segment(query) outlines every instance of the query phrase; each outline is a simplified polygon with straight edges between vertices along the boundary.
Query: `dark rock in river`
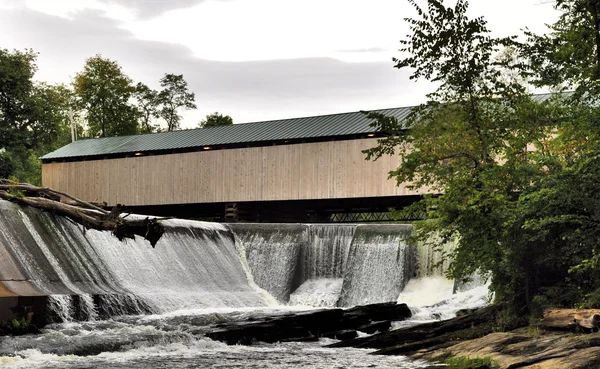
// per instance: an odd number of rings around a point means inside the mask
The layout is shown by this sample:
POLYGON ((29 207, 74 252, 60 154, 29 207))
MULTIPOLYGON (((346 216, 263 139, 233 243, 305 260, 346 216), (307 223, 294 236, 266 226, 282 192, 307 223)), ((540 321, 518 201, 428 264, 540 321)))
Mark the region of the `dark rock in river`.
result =
POLYGON ((357 336, 356 330, 372 333, 376 331, 387 331, 391 325, 391 321, 399 321, 411 317, 411 311, 405 304, 387 303, 374 304, 354 307, 346 310, 340 309, 331 309, 315 310, 290 314, 267 317, 259 320, 245 321, 217 326, 218 330, 208 333, 209 338, 231 344, 251 344, 256 341, 272 343, 286 341, 300 341, 311 340, 323 336, 336 338, 342 340, 352 339, 357 336))

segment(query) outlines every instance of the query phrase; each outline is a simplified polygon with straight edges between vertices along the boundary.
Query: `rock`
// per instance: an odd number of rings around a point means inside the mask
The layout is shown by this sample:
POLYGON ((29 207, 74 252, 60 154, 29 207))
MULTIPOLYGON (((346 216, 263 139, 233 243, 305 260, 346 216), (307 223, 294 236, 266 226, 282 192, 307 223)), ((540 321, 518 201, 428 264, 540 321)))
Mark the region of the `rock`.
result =
POLYGON ((577 330, 581 328, 587 331, 599 328, 600 326, 600 310, 596 309, 546 309, 543 314, 543 318, 541 322, 541 326, 547 329, 570 330, 577 330))
POLYGON ((342 340, 342 341, 356 338, 358 334, 356 330, 343 330, 341 331, 324 334, 323 336, 329 338, 335 339, 342 340))
POLYGON ((386 349, 378 352, 382 354, 397 354, 402 353, 409 354, 410 352, 425 346, 431 346, 435 345, 437 341, 444 342, 455 338, 456 332, 460 332, 460 334, 469 338, 481 336, 491 332, 493 328, 489 323, 493 321, 497 311, 497 307, 488 307, 475 311, 474 313, 448 320, 422 324, 411 327, 396 330, 377 334, 367 337, 363 337, 330 345, 330 347, 349 347, 386 349))
POLYGON ((600 368, 600 333, 595 333, 575 336, 570 334, 552 332, 535 337, 528 335, 525 329, 509 332, 492 333, 481 338, 461 342, 445 348, 432 350, 425 350, 415 353, 411 357, 431 360, 448 354, 460 357, 489 357, 497 363, 498 369, 526 368, 535 369, 585 369, 600 368))
POLYGON ((357 330, 364 333, 371 334, 378 332, 384 332, 388 331, 391 327, 391 321, 377 321, 379 322, 375 322, 357 327, 356 330, 357 330))
MULTIPOLYGON (((475 358, 489 357, 499 369, 529 368, 534 369, 585 369, 600 368, 600 333, 576 334, 570 332, 548 331, 538 330, 534 332, 527 328, 522 328, 509 332, 494 332, 497 313, 503 308, 496 306, 490 306, 446 321, 434 322, 336 343, 329 347, 340 347, 379 348, 372 354, 389 355, 408 355, 414 358, 435 361, 448 356, 475 358)), ((554 309, 546 314, 545 324, 563 329, 573 323, 575 327, 582 327, 590 322, 594 325, 596 312, 590 311, 563 309, 554 309)))
POLYGON ((404 320, 412 315, 406 304, 384 303, 353 307, 347 310, 337 309, 331 309, 315 310, 290 314, 267 317, 258 319, 220 325, 216 326, 217 330, 207 333, 208 338, 232 344, 251 344, 256 341, 267 342, 296 341, 312 340, 316 337, 332 337, 342 340, 352 339, 357 337, 356 329, 360 328, 371 333, 378 331, 384 331, 389 329, 391 325, 390 320, 404 320))

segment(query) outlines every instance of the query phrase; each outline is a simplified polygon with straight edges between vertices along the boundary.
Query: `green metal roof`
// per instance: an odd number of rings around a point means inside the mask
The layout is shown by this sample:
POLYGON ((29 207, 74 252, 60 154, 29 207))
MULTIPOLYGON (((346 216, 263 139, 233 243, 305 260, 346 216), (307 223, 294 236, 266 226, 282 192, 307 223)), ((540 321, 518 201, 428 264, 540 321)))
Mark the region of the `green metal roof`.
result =
MULTIPOLYGON (((67 145, 42 157, 42 160, 67 159, 86 157, 119 156, 139 152, 165 152, 198 148, 206 146, 224 146, 281 141, 285 140, 314 139, 333 137, 353 136, 377 132, 376 128, 370 127, 371 121, 361 112, 345 113, 240 124, 205 128, 201 128, 159 133, 91 139, 83 139, 67 145)), ((389 116, 393 116, 402 122, 409 114, 413 107, 403 107, 390 109, 374 110, 389 116)), ((532 95, 534 101, 543 102, 558 94, 552 93, 532 95)))
MULTIPOLYGON (((148 134, 92 139, 83 139, 67 145, 42 157, 45 160, 116 155, 140 152, 191 149, 197 147, 231 145, 275 141, 303 139, 315 139, 329 137, 349 136, 376 132, 375 128, 369 126, 372 121, 366 118, 364 114, 360 112, 347 113, 249 123, 148 134)), ((389 116, 394 116, 400 120, 404 119, 410 112, 410 107, 376 110, 389 116)))

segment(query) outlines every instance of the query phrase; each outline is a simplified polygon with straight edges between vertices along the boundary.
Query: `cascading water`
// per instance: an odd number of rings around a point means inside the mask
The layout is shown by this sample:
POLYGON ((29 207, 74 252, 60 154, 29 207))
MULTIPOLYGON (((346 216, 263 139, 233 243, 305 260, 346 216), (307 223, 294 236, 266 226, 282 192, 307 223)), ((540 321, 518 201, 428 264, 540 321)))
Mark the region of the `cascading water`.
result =
POLYGON ((303 245, 305 239, 306 227, 299 224, 229 224, 231 228, 236 235, 244 250, 246 259, 255 283, 267 291, 278 300, 282 302, 288 301, 289 297, 295 287, 296 272, 303 245))
POLYGON ((307 225, 304 244, 301 254, 300 269, 300 284, 290 297, 289 305, 304 305, 320 307, 331 307, 336 306, 342 289, 344 273, 350 248, 356 229, 355 225, 307 225))
MULTIPOLYGON (((30 209, 22 209, 8 202, 0 202, 0 252, 4 257, 0 261, 0 275, 4 288, 12 293, 28 296, 45 295, 78 295, 77 304, 88 319, 97 317, 98 313, 91 304, 90 294, 100 295, 97 305, 104 314, 121 313, 165 312, 189 308, 263 306, 267 303, 260 293, 251 287, 243 270, 233 235, 226 226, 216 224, 176 220, 163 221, 166 231, 154 250, 141 238, 121 243, 108 232, 90 230, 83 232, 80 227, 65 219, 30 209)), ((51 310, 56 308, 55 315, 68 320, 65 305, 70 297, 53 297, 50 303, 51 310)))
POLYGON ((337 306, 350 306, 378 302, 394 301, 415 272, 416 254, 414 247, 406 242, 412 234, 412 227, 405 225, 361 225, 357 229, 353 240, 348 258, 341 295, 337 306))
POLYGON ((418 277, 437 276, 444 276, 449 267, 451 259, 451 256, 455 246, 455 242, 443 242, 441 238, 442 237, 434 236, 423 242, 417 243, 419 261, 418 266, 418 277))
POLYGON ((191 366, 212 367, 216 359, 225 366, 246 366, 250 363, 267 367, 299 367, 321 368, 334 366, 361 367, 365 361, 382 368, 423 368, 429 365, 399 357, 366 357, 364 350, 337 350, 320 348, 318 343, 284 343, 255 347, 231 347, 202 338, 209 325, 247 317, 306 309, 305 305, 332 307, 399 300, 414 305, 415 321, 450 317, 458 308, 485 304, 486 285, 452 295, 452 282, 441 277, 448 263, 440 262, 441 254, 431 248, 408 243, 413 227, 406 225, 386 225, 220 224, 175 220, 162 221, 167 231, 153 250, 142 238, 121 243, 108 232, 87 231, 65 219, 0 201, 0 296, 48 296, 46 311, 51 322, 67 322, 48 325, 42 334, 0 340, 0 363, 22 368, 35 366, 54 367, 101 367, 144 368, 158 366, 180 368, 191 366), (273 299, 265 290, 276 297, 281 305, 272 306, 273 299))
POLYGON ((381 302, 393 301, 415 272, 416 259, 415 248, 407 243, 413 228, 407 225, 346 225, 342 224, 324 225, 239 224, 230 225, 244 246, 248 263, 255 281, 261 287, 268 291, 281 302, 291 305, 305 305, 323 307, 344 306, 381 302))

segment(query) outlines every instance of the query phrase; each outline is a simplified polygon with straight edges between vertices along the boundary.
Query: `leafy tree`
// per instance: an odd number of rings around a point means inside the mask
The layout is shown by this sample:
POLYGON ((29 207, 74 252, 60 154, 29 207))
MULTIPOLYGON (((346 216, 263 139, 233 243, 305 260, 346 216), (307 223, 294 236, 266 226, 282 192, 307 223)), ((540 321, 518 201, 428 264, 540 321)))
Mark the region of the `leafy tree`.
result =
POLYGON ((206 115, 206 118, 199 123, 199 127, 202 128, 218 126, 231 125, 233 124, 233 120, 230 116, 221 114, 215 111, 214 113, 206 115))
POLYGON ((30 139, 28 132, 31 126, 35 127, 36 123, 34 119, 31 119, 32 103, 32 96, 34 93, 34 84, 32 80, 33 76, 37 70, 35 62, 38 55, 31 50, 26 50, 22 52, 16 50, 12 52, 5 49, 0 49, 0 118, 3 122, 0 126, 0 148, 5 148, 20 145, 30 149, 36 142, 30 139))
POLYGON ((410 183, 417 188, 427 188, 439 195, 427 197, 407 211, 426 211, 431 220, 416 225, 422 236, 435 231, 448 239, 455 238, 459 240, 453 258, 451 272, 455 278, 466 278, 476 270, 492 277, 492 288, 499 300, 510 302, 517 307, 527 306, 536 292, 528 283, 537 263, 544 264, 541 259, 527 259, 522 251, 527 240, 509 236, 520 199, 519 195, 555 167, 556 158, 550 149, 554 124, 561 120, 562 110, 550 101, 542 103, 533 102, 519 78, 506 78, 506 70, 519 67, 517 58, 495 57, 508 47, 516 47, 512 38, 492 38, 483 18, 467 18, 467 0, 457 0, 455 8, 445 7, 441 0, 427 0, 425 10, 411 0, 418 14, 418 19, 407 19, 411 32, 401 43, 406 57, 395 60, 395 68, 411 68, 411 79, 426 79, 437 83, 440 87, 429 96, 429 101, 415 109, 404 123, 377 113, 369 113, 375 127, 392 135, 379 141, 379 146, 365 151, 368 159, 376 159, 382 155, 399 154, 404 158, 400 167, 390 173, 400 183, 410 183))
POLYGON ((163 78, 160 80, 160 84, 163 89, 159 92, 158 97, 161 107, 159 111, 160 116, 167 122, 167 131, 171 131, 179 129, 181 119, 178 110, 195 109, 196 106, 194 102, 195 98, 195 93, 188 91, 187 82, 184 80, 183 75, 165 74, 163 78))
POLYGON ((550 86, 559 90, 571 90, 575 89, 578 96, 582 96, 589 92, 596 96, 600 91, 598 82, 600 78, 600 3, 595 0, 557 0, 554 7, 561 12, 559 20, 550 26, 550 33, 543 35, 536 35, 529 31, 525 33, 530 37, 522 50, 524 56, 530 61, 532 82, 539 86, 550 86))
POLYGON ((84 70, 76 75, 73 82, 74 92, 79 104, 86 112, 88 128, 88 134, 92 137, 102 137, 133 134, 137 133, 137 111, 130 101, 135 91, 132 80, 125 74, 117 62, 97 55, 86 60, 84 70))
POLYGON ((134 97, 135 97, 140 120, 140 129, 141 133, 151 133, 159 130, 158 125, 152 124, 153 120, 159 116, 159 105, 158 92, 149 88, 148 86, 140 82, 139 81, 135 87, 134 97))
POLYGON ((10 51, 0 48, 0 177, 16 176, 19 180, 39 183, 41 179, 41 164, 38 157, 56 146, 66 142, 69 128, 67 120, 70 92, 65 86, 55 86, 42 83, 34 83, 33 77, 37 69, 36 63, 37 55, 32 50, 18 51, 10 51))

